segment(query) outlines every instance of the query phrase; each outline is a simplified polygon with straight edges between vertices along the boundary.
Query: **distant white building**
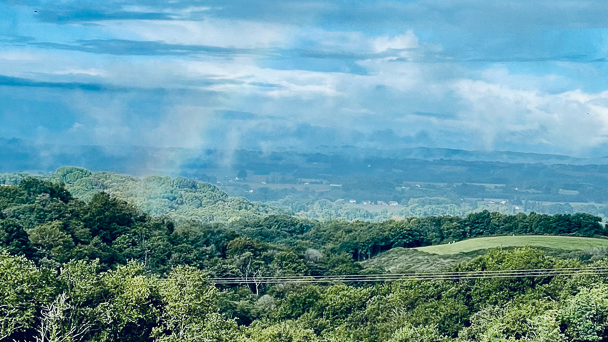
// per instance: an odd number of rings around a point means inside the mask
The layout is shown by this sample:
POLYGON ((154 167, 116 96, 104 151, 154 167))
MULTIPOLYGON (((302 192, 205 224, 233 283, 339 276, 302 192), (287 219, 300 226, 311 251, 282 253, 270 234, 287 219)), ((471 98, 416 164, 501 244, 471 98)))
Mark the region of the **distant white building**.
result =
POLYGON ((389 206, 398 206, 399 204, 398 202, 394 201, 390 201, 389 204, 389 206))
POLYGON ((348 203, 352 204, 356 204, 358 202, 356 200, 352 199, 348 201, 350 202, 348 203))
POLYGON ((388 204, 384 201, 377 201, 377 205, 388 206, 388 204))

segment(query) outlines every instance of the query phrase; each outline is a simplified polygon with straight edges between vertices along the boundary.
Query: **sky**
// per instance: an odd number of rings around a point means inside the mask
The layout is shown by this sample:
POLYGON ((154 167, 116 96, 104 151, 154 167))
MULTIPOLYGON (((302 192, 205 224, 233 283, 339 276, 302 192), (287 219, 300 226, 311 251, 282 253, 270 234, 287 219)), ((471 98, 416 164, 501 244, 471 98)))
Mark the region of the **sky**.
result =
POLYGON ((603 0, 440 0, 380 1, 358 0, 205 1, 187 0, 0 0, 0 139, 18 138, 44 144, 136 146, 273 150, 277 149, 314 150, 320 146, 350 145, 371 148, 436 147, 476 150, 504 150, 590 157, 608 155, 608 4, 603 0))

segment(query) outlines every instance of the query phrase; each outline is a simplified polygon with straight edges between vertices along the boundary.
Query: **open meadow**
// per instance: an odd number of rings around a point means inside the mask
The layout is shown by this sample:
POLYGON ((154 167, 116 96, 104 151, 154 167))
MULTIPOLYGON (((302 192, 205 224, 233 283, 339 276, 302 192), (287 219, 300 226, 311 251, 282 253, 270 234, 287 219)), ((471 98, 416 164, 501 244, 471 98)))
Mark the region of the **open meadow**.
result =
POLYGON ((564 236, 558 236, 521 235, 517 236, 499 236, 485 237, 470 239, 449 244, 445 244, 415 248, 420 251, 433 254, 446 255, 471 252, 478 250, 494 248, 521 247, 529 246, 532 247, 540 247, 573 251, 578 250, 587 250, 599 248, 608 248, 608 239, 564 236))

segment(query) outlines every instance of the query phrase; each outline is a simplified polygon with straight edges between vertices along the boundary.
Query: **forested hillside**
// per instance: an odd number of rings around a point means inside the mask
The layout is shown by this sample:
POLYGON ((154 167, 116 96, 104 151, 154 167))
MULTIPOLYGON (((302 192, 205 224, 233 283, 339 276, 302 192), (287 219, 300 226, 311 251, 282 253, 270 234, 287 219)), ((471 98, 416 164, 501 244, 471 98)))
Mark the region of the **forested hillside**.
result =
MULTIPOLYGON (((151 216, 133 205, 106 193, 97 193, 85 202, 75 197, 61 184, 26 177, 17 186, 0 186, 0 340, 35 341, 463 341, 488 341, 514 339, 536 341, 598 341, 608 334, 608 282, 604 276, 546 277, 507 279, 404 281, 392 283, 267 284, 262 277, 352 275, 385 271, 385 264, 366 268, 359 262, 394 247, 416 247, 480 236, 503 234, 563 234, 581 236, 607 236, 599 218, 585 214, 565 215, 505 215, 486 212, 460 217, 430 217, 378 223, 337 221, 323 222, 278 215, 221 223, 206 223, 151 216), (215 285, 212 279, 230 277, 251 280, 249 285, 215 285)), ((526 248, 511 250, 494 250, 465 262, 446 264, 450 272, 607 266, 601 252, 556 257, 539 250, 526 248)))
MULTIPOLYGON (((167 215, 176 221, 195 220, 203 222, 226 222, 233 220, 257 218, 269 214, 276 214, 282 212, 265 205, 251 202, 243 198, 229 196, 214 185, 189 179, 152 176, 142 178, 108 172, 92 172, 86 169, 71 167, 61 167, 53 174, 47 175, 40 178, 65 184, 66 189, 79 199, 88 202, 99 192, 103 191, 117 198, 127 201, 147 213, 154 216, 167 215)), ((0 184, 16 184, 28 174, 6 174, 0 176, 0 184)))

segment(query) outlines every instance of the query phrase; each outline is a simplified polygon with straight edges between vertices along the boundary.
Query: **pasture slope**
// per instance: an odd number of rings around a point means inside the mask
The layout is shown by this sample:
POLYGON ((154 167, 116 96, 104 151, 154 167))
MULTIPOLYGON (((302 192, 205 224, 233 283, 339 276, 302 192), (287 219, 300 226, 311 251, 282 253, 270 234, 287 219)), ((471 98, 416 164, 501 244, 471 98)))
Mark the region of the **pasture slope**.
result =
POLYGON ((441 271, 453 265, 466 262, 484 253, 482 250, 469 253, 450 254, 442 255, 426 253, 411 248, 395 247, 372 258, 361 262, 361 265, 370 273, 382 273, 386 272, 393 273, 420 272, 424 272, 441 271))
POLYGON ((388 272, 395 273, 440 271, 454 265, 467 262, 478 256, 485 254, 491 248, 513 248, 529 246, 543 249, 546 253, 559 257, 588 259, 596 255, 606 255, 608 248, 608 239, 560 236, 520 235, 518 236, 498 236, 475 238, 454 243, 414 248, 405 248, 399 247, 393 248, 361 263, 367 272, 388 272))
POLYGON ((556 249, 571 251, 582 250, 580 251, 598 248, 608 248, 608 239, 564 236, 521 235, 516 236, 498 236, 475 238, 461 241, 450 244, 445 244, 414 248, 420 251, 431 254, 444 255, 449 255, 461 253, 467 253, 479 250, 495 248, 522 247, 526 246, 556 249))

